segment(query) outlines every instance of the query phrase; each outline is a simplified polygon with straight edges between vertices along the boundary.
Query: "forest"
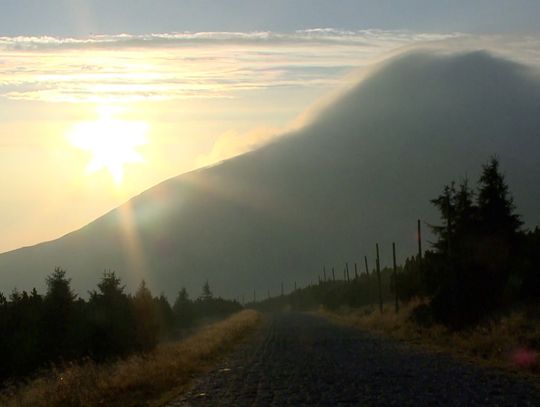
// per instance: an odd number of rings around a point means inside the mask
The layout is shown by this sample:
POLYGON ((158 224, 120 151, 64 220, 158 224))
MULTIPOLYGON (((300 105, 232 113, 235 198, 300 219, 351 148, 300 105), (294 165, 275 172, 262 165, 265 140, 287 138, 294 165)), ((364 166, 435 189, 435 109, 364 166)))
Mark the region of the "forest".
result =
POLYGON ((0 293, 0 358, 0 381, 17 380, 54 365, 59 365, 88 358, 99 362, 122 358, 134 353, 147 352, 155 348, 159 342, 177 339, 189 329, 205 320, 221 318, 238 311, 242 308, 239 303, 214 297, 208 282, 203 285, 201 295, 192 301, 184 287, 180 290, 172 307, 164 295, 154 296, 143 280, 133 295, 126 293, 121 281, 112 270, 104 272, 95 290, 91 291, 87 300, 77 296, 70 287, 70 281, 65 270, 57 268, 46 279, 46 294, 40 295, 35 288, 30 293, 14 290, 8 298, 0 293))

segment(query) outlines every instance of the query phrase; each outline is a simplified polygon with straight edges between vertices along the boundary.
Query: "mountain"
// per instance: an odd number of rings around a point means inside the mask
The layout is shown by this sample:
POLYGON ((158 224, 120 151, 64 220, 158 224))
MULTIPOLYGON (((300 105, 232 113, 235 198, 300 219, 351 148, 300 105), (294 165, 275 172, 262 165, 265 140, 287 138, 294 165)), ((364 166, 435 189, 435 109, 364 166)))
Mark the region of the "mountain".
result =
POLYGON ((56 265, 67 269, 77 292, 84 293, 95 286, 104 269, 115 269, 131 289, 143 277, 155 292, 163 291, 171 297, 184 284, 195 297, 206 280, 217 295, 251 298, 254 288, 261 298, 268 290, 277 295, 282 280, 289 291, 294 281, 303 284, 317 280, 323 265, 336 266, 337 275, 342 276, 345 261, 361 263, 365 254, 373 267, 374 243, 380 242, 384 263, 388 264, 391 242, 397 243, 399 261, 415 252, 416 218, 435 224, 439 219, 429 201, 440 193, 444 184, 465 175, 476 182, 482 165, 493 155, 497 155, 506 174, 518 209, 529 226, 540 224, 540 77, 532 69, 482 52, 460 53, 412 52, 391 59, 320 113, 305 127, 257 150, 213 166, 178 176, 159 184, 81 229, 56 240, 0 255, 0 290, 39 288, 56 265))

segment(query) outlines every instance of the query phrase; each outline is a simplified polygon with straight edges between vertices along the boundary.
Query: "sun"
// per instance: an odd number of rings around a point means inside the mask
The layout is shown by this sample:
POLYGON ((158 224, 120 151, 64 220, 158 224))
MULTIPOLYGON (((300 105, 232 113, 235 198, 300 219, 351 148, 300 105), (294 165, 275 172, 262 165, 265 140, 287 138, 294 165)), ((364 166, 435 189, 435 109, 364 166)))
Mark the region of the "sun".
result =
POLYGON ((149 125, 145 122, 119 120, 113 118, 113 110, 102 107, 99 111, 99 118, 94 121, 76 123, 68 135, 68 139, 74 147, 90 152, 92 158, 87 167, 87 173, 94 173, 101 170, 107 170, 117 185, 121 184, 124 179, 125 165, 130 164, 139 164, 144 162, 144 158, 136 149, 141 146, 148 143, 147 134, 149 125))

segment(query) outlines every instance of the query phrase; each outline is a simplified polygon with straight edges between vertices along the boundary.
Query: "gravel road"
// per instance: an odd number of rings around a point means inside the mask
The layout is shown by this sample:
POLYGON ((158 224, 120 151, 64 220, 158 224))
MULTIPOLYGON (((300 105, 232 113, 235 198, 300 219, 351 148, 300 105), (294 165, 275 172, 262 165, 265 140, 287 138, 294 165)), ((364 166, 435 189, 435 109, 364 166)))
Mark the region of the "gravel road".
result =
POLYGON ((224 360, 218 368, 198 380, 190 392, 167 407, 210 406, 498 406, 540 406, 540 390, 528 383, 497 372, 460 362, 448 356, 427 353, 391 339, 383 339, 353 328, 337 325, 316 316, 294 313, 285 313, 269 317, 269 322, 258 335, 242 345, 224 360))

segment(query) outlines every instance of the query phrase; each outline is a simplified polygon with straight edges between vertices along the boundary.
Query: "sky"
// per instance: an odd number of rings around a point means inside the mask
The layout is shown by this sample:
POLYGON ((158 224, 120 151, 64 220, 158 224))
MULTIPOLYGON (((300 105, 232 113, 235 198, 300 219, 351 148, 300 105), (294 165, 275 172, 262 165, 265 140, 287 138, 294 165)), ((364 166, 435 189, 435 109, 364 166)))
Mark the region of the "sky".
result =
POLYGON ((200 0, 184 1, 108 0, 2 0, 0 6, 0 213, 0 252, 55 238, 79 228, 133 196, 163 180, 250 150, 302 124, 308 111, 339 90, 346 88, 386 55, 421 46, 484 47, 497 50, 523 62, 537 64, 540 59, 537 17, 540 13, 540 1, 333 1, 311 0, 268 1, 200 0), (111 162, 110 155, 123 157, 122 163, 111 162))
POLYGON ((461 31, 477 33, 537 32, 540 3, 535 0, 323 0, 66 0, 1 0, 0 35, 40 35, 85 36, 98 33, 139 33, 182 31, 290 31, 320 27, 330 27, 355 30, 360 28, 399 29, 435 32, 461 31))

